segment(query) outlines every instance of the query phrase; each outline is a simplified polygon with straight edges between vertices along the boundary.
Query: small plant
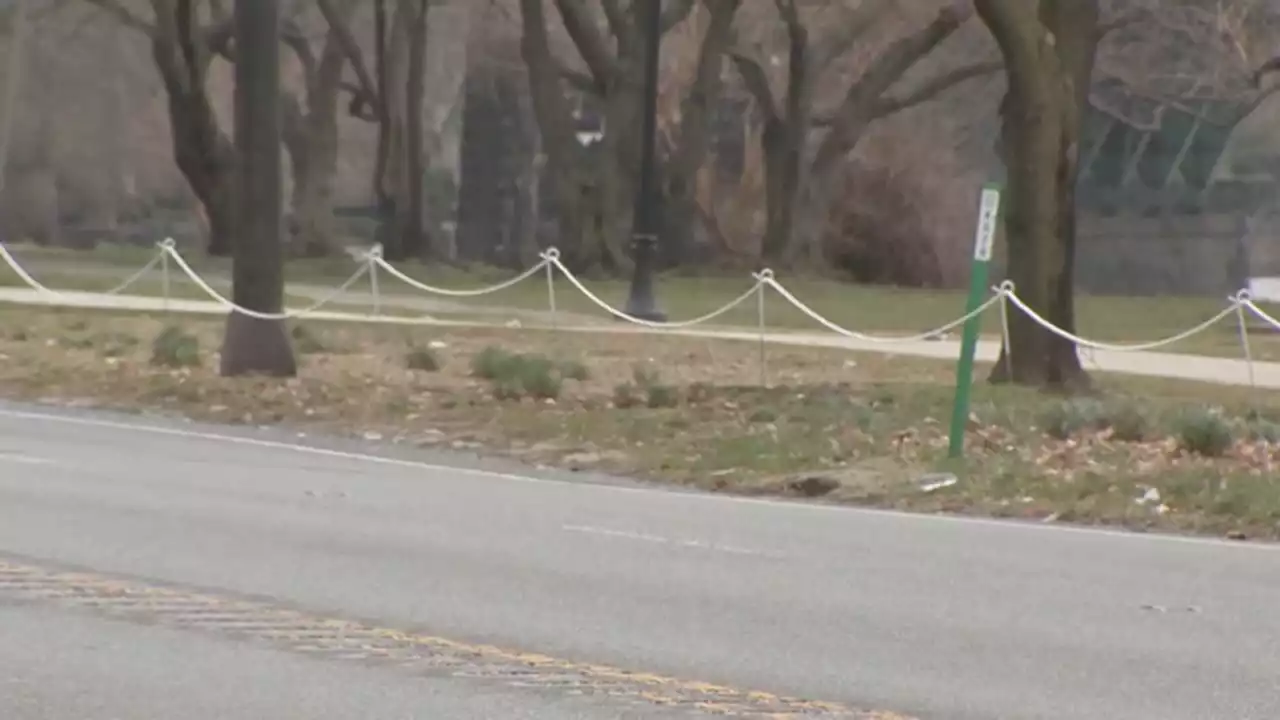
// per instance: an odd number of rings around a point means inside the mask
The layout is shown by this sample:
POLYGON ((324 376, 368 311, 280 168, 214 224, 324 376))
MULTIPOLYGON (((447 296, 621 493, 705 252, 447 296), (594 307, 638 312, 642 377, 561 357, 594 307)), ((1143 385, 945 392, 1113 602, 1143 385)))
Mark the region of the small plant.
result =
POLYGON ((562 389, 563 382, 559 366, 541 355, 518 356, 518 376, 521 387, 525 394, 537 399, 554 399, 559 397, 562 389))
POLYGON ((152 352, 150 362, 153 366, 175 368, 195 367, 201 364, 199 341, 195 335, 188 333, 174 325, 167 325, 152 342, 152 352))
POLYGON ((1230 449, 1234 441, 1234 435, 1231 427, 1219 413, 1204 409, 1197 409, 1184 414, 1179 420, 1177 430, 1179 446, 1184 451, 1207 457, 1221 457, 1230 449))
POLYGON ((656 409, 676 407, 679 403, 679 393, 675 387, 663 383, 657 370, 641 365, 633 366, 633 384, 644 392, 647 407, 656 409))
POLYGON ((628 409, 636 407, 641 404, 641 400, 639 390, 635 384, 630 382, 624 382, 615 386, 613 396, 613 406, 619 409, 628 409))
POLYGON ((492 393, 494 398, 501 401, 507 401, 518 400, 524 395, 524 390, 518 378, 512 377, 503 377, 492 380, 492 393))
POLYGON ((679 403, 679 393, 675 387, 669 385, 654 383, 645 387, 647 406, 654 409, 663 408, 675 408, 679 403))
POLYGON ((1095 399, 1083 398, 1074 398, 1057 403, 1046 410, 1040 417, 1040 426, 1045 433, 1054 439, 1065 440, 1086 429, 1100 429, 1109 425, 1105 406, 1095 399))
POLYGON ((407 369, 422 372, 436 372, 440 370, 442 366, 440 359, 432 349, 424 347, 411 348, 406 354, 405 361, 407 369))
POLYGON ((698 380, 687 387, 687 398, 690 403, 703 403, 712 399, 714 395, 714 389, 712 385, 698 380))
POLYGON ((590 372, 587 366, 583 362, 572 360, 568 360, 559 362, 559 372, 562 378, 579 382, 583 382, 590 379, 590 372))
POLYGON ((294 343, 295 349, 301 354, 314 354, 325 353, 328 349, 319 336, 308 327, 300 324, 292 327, 290 335, 294 343))
POLYGON ((507 400, 528 396, 539 399, 554 399, 560 396, 563 384, 562 365, 554 362, 543 355, 514 353, 489 345, 472 359, 472 375, 487 380, 493 384, 495 398, 507 400))
POLYGON ((1151 422, 1147 415, 1139 408, 1129 403, 1116 409, 1109 418, 1112 431, 1112 437, 1120 442, 1141 443, 1151 435, 1151 422))
POLYGON ((510 374, 516 357, 513 353, 496 346, 487 346, 472 358, 471 369, 473 376, 486 380, 495 381, 510 374))
POLYGON ((646 388, 652 385, 660 384, 661 379, 657 370, 638 364, 633 367, 633 380, 634 384, 642 388, 646 388))

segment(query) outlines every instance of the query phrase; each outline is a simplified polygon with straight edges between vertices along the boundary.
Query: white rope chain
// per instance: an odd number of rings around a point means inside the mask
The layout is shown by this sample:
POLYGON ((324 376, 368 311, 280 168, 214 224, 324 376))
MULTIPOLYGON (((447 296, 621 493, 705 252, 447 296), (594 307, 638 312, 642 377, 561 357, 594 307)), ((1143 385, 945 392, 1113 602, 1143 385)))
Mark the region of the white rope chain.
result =
POLYGON ((371 252, 359 258, 364 261, 356 272, 340 285, 315 303, 304 308, 276 313, 265 313, 252 310, 238 305, 218 292, 196 273, 178 252, 172 239, 167 239, 159 244, 161 252, 168 254, 185 274, 204 292, 213 300, 229 310, 260 320, 282 320, 300 318, 311 315, 343 294, 357 281, 369 272, 373 260, 371 252))
MULTIPOLYGON (((168 303, 168 260, 172 260, 205 295, 226 309, 260 319, 277 320, 305 318, 335 301, 366 275, 370 276, 375 314, 362 316, 373 319, 380 304, 376 272, 379 268, 423 293, 453 297, 476 297, 503 291, 543 272, 548 288, 548 303, 553 319, 557 309, 554 281, 557 272, 593 304, 613 317, 633 324, 656 329, 684 329, 711 322, 756 297, 759 309, 766 289, 772 289, 797 310, 827 330, 847 338, 870 343, 911 343, 938 337, 999 305, 1002 335, 1007 347, 1010 304, 1048 331, 1071 342, 1086 351, 1143 352, 1175 344, 1203 332, 1232 315, 1236 315, 1245 359, 1251 370, 1253 363, 1244 319, 1246 311, 1280 332, 1280 320, 1256 305, 1247 289, 1228 298, 1229 304, 1212 317, 1191 328, 1168 337, 1140 343, 1110 343, 1088 339, 1052 324, 1017 295, 1015 284, 1007 280, 992 289, 993 294, 977 308, 933 330, 906 336, 881 336, 858 332, 837 324, 804 303, 776 279, 774 272, 767 268, 751 274, 753 284, 727 304, 690 320, 663 322, 641 319, 614 307, 595 294, 561 262, 559 251, 553 247, 541 253, 539 262, 514 277, 494 285, 471 289, 440 288, 418 281, 384 260, 380 245, 358 255, 359 268, 347 280, 309 306, 278 313, 262 313, 239 306, 212 287, 185 261, 171 238, 157 244, 158 254, 116 287, 102 294, 118 295, 160 265, 163 272, 168 303)), ((24 268, 1 241, 0 257, 26 285, 41 294, 66 301, 68 294, 42 284, 24 268)), ((765 334, 763 313, 758 309, 759 333, 765 334)))

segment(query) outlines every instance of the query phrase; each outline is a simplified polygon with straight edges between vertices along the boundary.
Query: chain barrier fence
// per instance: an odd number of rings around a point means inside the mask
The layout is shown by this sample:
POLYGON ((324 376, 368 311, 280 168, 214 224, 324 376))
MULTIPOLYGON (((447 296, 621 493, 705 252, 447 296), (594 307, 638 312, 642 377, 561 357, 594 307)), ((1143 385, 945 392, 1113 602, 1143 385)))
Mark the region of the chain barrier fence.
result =
MULTIPOLYGON (((460 289, 434 286, 410 276, 384 259, 380 245, 351 253, 357 267, 347 279, 305 307, 268 314, 240 306, 218 291, 185 260, 171 237, 157 243, 157 252, 147 263, 110 290, 92 293, 75 293, 119 297, 158 267, 162 279, 161 309, 170 310, 174 267, 191 282, 211 301, 226 310, 265 320, 296 320, 314 316, 343 299, 360 279, 369 278, 368 312, 342 311, 344 319, 366 319, 386 323, 422 324, 419 318, 384 314, 387 304, 379 280, 380 271, 422 294, 451 298, 476 298, 510 289, 541 274, 547 288, 549 326, 559 328, 556 287, 557 274, 598 309, 619 321, 651 330, 689 331, 708 324, 755 299, 756 330, 761 346, 761 373, 764 380, 764 345, 767 340, 785 341, 786 334, 771 333, 766 322, 766 298, 770 291, 829 333, 866 345, 869 350, 936 340, 958 327, 998 306, 1000 314, 1001 344, 1009 361, 1008 345, 1010 309, 1019 312, 1050 332, 1075 344, 1080 352, 1091 358, 1094 351, 1117 353, 1145 353, 1171 346, 1207 331, 1227 319, 1234 318, 1250 387, 1255 386, 1255 363, 1249 340, 1249 317, 1280 333, 1280 320, 1258 305, 1247 288, 1227 298, 1227 305, 1210 318, 1186 330, 1161 339, 1132 343, 1114 343, 1090 339, 1054 325, 1018 296, 1014 282, 1006 280, 992 287, 990 297, 970 312, 926 332, 902 335, 874 335, 847 328, 820 314, 784 286, 769 268, 751 274, 751 286, 724 305, 693 319, 661 322, 635 317, 607 303, 561 262, 557 248, 546 249, 536 264, 509 279, 484 287, 460 289)), ((47 287, 22 266, 4 243, 0 242, 0 257, 25 285, 54 304, 71 304, 69 292, 47 287)), ((343 305, 366 304, 347 300, 343 305)))

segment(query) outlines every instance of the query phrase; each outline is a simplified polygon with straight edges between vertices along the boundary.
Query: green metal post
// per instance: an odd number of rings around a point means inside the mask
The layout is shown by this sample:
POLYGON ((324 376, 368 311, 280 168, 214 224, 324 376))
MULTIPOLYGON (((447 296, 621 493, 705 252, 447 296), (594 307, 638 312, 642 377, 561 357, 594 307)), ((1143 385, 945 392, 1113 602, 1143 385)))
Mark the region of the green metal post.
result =
MULTIPOLYGON (((983 186, 980 198, 978 219, 975 237, 969 291, 966 306, 966 313, 972 312, 983 303, 987 294, 989 267, 992 256, 998 221, 1002 187, 992 182, 983 186)), ((957 362, 956 383, 949 437, 949 457, 954 459, 963 456, 965 431, 969 414, 970 398, 976 349, 981 329, 982 317, 976 316, 969 319, 964 323, 960 354, 957 362)))

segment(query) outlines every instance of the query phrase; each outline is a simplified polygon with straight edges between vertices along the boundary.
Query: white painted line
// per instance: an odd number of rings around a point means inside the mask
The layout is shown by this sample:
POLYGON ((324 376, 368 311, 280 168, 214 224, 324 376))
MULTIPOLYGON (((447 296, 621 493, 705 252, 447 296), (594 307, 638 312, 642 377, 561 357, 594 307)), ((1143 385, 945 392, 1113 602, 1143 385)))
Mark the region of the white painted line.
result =
POLYGON ((53 460, 26 455, 6 453, 0 452, 0 462, 34 465, 47 465, 56 464, 53 460))
POLYGON ((777 559, 784 559, 785 555, 752 549, 706 542, 699 540, 680 540, 642 533, 591 526, 563 525, 562 530, 573 532, 618 538, 628 540, 656 544, 669 545, 676 547, 739 555, 777 559))
POLYGON ((663 496, 672 500, 695 502, 730 503, 764 506, 798 512, 840 513, 851 516, 891 517, 906 522, 990 527, 1010 532, 1057 533, 1120 538, 1130 542, 1187 544, 1228 548, 1237 550, 1274 552, 1280 550, 1280 543, 1245 542, 1205 537, 1130 532, 1123 530, 1044 523, 1028 523, 990 518, 921 513, 840 505, 828 505, 775 499, 703 493, 669 491, 661 488, 631 487, 546 478, 402 459, 364 453, 335 450, 294 443, 135 423, 12 410, 0 409, 0 417, 92 427, 269 449, 433 472, 450 473, 511 482, 560 485, 590 491, 663 496))

